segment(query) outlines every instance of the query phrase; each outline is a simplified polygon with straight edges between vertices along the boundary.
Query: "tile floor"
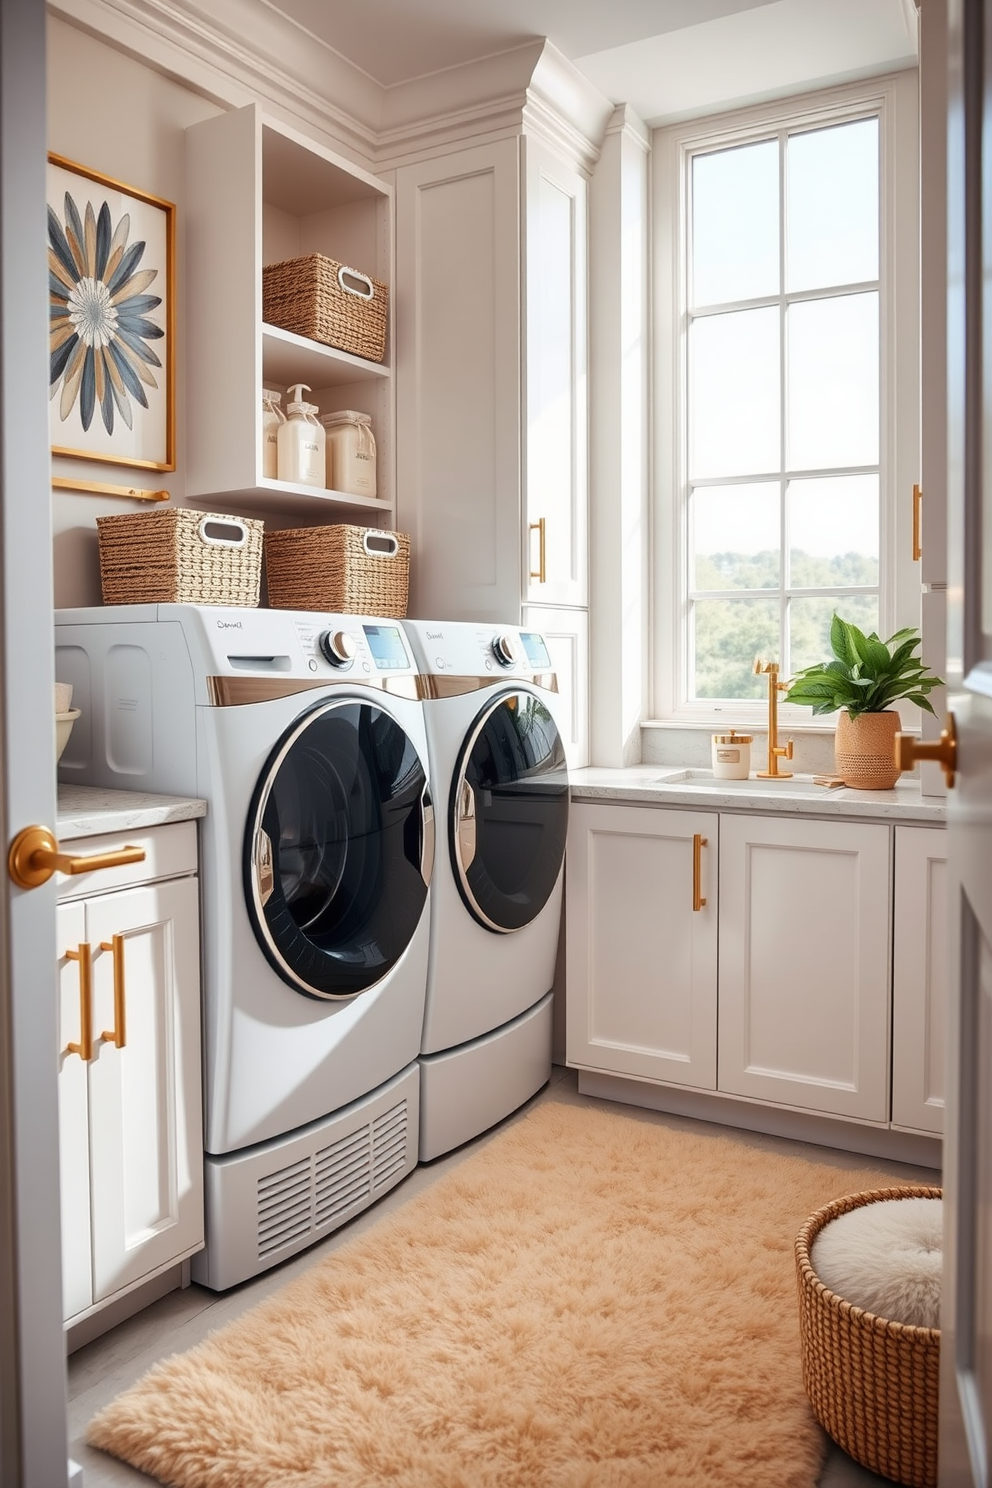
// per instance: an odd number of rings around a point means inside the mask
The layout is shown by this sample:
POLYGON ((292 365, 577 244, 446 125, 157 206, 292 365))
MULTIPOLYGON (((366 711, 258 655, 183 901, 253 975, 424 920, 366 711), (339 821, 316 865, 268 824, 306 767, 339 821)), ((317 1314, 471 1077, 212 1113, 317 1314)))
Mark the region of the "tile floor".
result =
MULTIPOLYGON (((451 1155, 418 1169, 374 1206, 331 1236, 275 1270, 220 1296, 197 1286, 173 1292, 72 1355, 68 1363, 70 1452, 84 1470, 84 1488, 137 1488, 154 1480, 85 1445, 83 1436, 89 1417, 164 1356, 191 1348, 209 1332, 250 1307, 337 1246, 374 1224, 380 1216, 400 1206, 492 1137, 490 1132, 451 1155)), ((745 1144, 793 1152, 837 1166, 890 1168, 894 1177, 907 1181, 936 1182, 938 1177, 930 1170, 883 1163, 856 1155, 722 1127, 708 1128, 724 1136, 735 1135, 745 1144)), ((886 1481, 860 1467, 832 1444, 818 1488, 868 1488, 886 1481)), ((578 1094, 575 1072, 556 1067, 551 1082, 523 1110, 540 1101, 598 1104, 593 1098, 578 1094)), ((709 1124, 624 1105, 613 1107, 635 1118, 671 1126, 706 1129, 709 1124)))

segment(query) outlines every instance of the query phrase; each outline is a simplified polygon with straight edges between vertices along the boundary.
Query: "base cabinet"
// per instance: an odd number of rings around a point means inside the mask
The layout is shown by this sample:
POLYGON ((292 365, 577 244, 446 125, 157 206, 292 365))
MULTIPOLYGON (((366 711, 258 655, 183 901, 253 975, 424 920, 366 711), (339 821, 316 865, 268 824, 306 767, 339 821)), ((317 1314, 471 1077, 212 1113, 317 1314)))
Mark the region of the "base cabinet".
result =
POLYGON ((717 955, 716 814, 619 806, 573 804, 570 820, 566 883, 567 1063, 713 1090, 716 1086, 717 955))
POLYGON ((794 820, 741 814, 720 817, 719 1089, 725 1092, 840 1116, 883 1122, 888 1120, 889 958, 891 916, 890 835, 885 825, 846 821, 794 820))
MULTIPOLYGON (((70 879, 62 892, 81 897, 59 903, 57 924, 60 944, 60 1115, 64 1317, 71 1322, 194 1252, 203 1245, 203 1200, 200 1056, 198 889, 195 874, 195 826, 181 823, 192 857, 187 876, 96 893, 105 875, 96 875, 88 892, 70 879)), ((103 848, 115 839, 98 837, 73 844, 81 853, 103 848)))
POLYGON ((939 828, 897 827, 895 831, 895 904, 893 994, 893 1061, 892 1120, 895 1125, 938 1134, 943 1132, 945 1039, 948 973, 948 920, 947 833, 939 828))
POLYGON ((566 1060, 576 1068, 717 1093, 793 1110, 937 1134, 942 1128, 943 1031, 946 982, 946 832, 938 828, 738 813, 700 813, 669 807, 576 802, 571 811, 566 878, 566 1060), (701 862, 696 894, 706 904, 693 909, 693 855, 701 862))

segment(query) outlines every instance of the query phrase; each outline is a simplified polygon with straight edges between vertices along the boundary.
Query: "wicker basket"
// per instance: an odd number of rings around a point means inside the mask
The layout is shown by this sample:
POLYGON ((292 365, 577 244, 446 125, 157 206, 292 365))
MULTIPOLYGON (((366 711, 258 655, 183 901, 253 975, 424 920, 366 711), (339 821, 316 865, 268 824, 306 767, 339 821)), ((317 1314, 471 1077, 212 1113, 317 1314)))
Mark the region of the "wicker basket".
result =
POLYGON ((274 608, 351 613, 400 618, 406 615, 408 602, 410 539, 406 534, 339 523, 327 526, 272 531, 265 535, 265 560, 269 604, 274 608))
POLYGON ((912 1488, 936 1488, 940 1330, 902 1324, 881 1318, 849 1303, 827 1288, 817 1277, 809 1258, 813 1243, 824 1226, 839 1215, 872 1202, 913 1197, 940 1198, 941 1188, 909 1186, 868 1191, 842 1197, 811 1215, 795 1240, 804 1384, 816 1417, 828 1433, 851 1457, 875 1473, 912 1488))
POLYGON ((375 362, 382 362, 385 353, 388 292, 386 285, 320 254, 310 255, 265 266, 263 270, 263 318, 267 323, 375 362))
POLYGON ((129 513, 97 518, 102 594, 104 604, 182 603, 248 607, 258 606, 261 574, 263 521, 192 510, 169 506, 153 512, 129 513))

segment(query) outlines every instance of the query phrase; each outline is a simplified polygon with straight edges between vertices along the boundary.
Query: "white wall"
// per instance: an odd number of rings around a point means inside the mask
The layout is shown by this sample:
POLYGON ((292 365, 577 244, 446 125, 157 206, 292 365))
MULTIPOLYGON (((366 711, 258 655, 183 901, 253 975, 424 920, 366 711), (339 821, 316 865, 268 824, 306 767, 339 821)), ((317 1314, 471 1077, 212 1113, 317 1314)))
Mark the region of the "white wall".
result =
MULTIPOLYGON (((177 204, 177 286, 179 313, 177 320, 177 471, 165 474, 58 457, 54 462, 53 474, 171 491, 175 500, 183 497, 185 365, 182 308, 185 264, 183 246, 185 127, 220 111, 215 104, 61 20, 48 19, 48 147, 53 152, 177 204)), ((54 491, 53 506, 55 605, 63 606, 100 604, 100 596, 95 517, 136 508, 119 500, 54 491)))

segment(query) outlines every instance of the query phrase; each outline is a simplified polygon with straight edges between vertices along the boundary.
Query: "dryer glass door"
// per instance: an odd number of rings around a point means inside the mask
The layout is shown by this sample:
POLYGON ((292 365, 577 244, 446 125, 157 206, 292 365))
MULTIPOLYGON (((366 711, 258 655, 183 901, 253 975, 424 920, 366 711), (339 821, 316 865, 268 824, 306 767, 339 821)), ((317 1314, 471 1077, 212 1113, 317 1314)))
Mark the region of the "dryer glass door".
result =
POLYGON ((247 905, 255 933, 272 966, 296 990, 320 998, 350 997, 374 985, 395 965, 411 940, 425 906, 433 848, 433 818, 425 771, 416 747, 393 716, 370 703, 343 700, 323 704, 296 721, 273 752, 257 785, 245 833, 244 874, 247 905))
POLYGON ((450 846, 455 876, 463 899, 473 916, 488 929, 503 933, 521 929, 535 918, 553 893, 562 865, 568 825, 568 782, 564 745, 549 710, 536 694, 523 690, 500 695, 483 709, 470 729, 456 769, 449 808, 450 846))

